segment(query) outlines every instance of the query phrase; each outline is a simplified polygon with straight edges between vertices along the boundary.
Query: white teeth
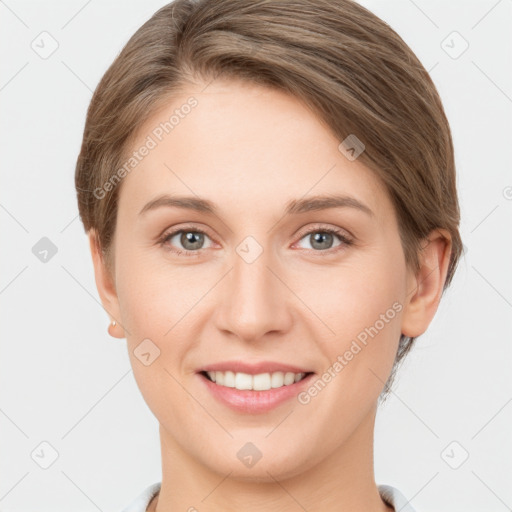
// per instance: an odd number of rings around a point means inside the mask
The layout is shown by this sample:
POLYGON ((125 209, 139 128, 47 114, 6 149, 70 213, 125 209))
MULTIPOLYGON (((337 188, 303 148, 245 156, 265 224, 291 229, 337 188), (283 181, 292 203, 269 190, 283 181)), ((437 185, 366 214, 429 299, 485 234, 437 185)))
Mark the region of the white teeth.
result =
POLYGON ((252 379, 253 381, 253 389, 256 390, 266 390, 271 389, 271 377, 270 373, 266 373, 264 374, 260 374, 254 375, 252 379))
POLYGON ((224 385, 224 374, 221 372, 215 372, 216 378, 215 377, 215 382, 220 385, 224 385))
POLYGON ((272 374, 271 379, 271 384, 272 388, 276 388, 280 387, 284 385, 284 373, 282 372, 276 372, 272 374))
MULTIPOLYGON (((253 379, 251 375, 243 373, 236 373, 235 376, 235 388, 240 390, 251 389, 252 389, 253 383, 253 379)), ((216 372, 217 376, 222 372, 216 372)))
POLYGON ((207 373, 210 379, 217 384, 228 387, 233 387, 240 390, 254 390, 259 391, 268 390, 272 388, 278 388, 283 386, 290 385, 303 379, 306 374, 304 373, 282 372, 266 373, 252 375, 239 372, 235 373, 231 371, 222 372, 220 371, 209 371, 207 373))
POLYGON ((284 377, 284 384, 287 385, 293 384, 295 380, 295 374, 291 372, 287 372, 284 377))
POLYGON ((231 371, 227 371, 225 372, 224 373, 224 386, 229 387, 235 387, 235 373, 231 371))

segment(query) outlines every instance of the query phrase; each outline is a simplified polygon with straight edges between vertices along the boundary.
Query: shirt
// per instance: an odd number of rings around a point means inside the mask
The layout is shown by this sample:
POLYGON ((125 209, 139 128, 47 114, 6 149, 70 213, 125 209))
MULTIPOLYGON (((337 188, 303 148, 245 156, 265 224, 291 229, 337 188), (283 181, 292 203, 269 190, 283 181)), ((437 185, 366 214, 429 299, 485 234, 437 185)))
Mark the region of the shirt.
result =
MULTIPOLYGON (((407 500, 398 489, 389 485, 378 485, 378 490, 383 501, 394 508, 396 512, 415 512, 407 500)), ((159 491, 161 486, 161 482, 156 482, 147 487, 134 501, 122 510, 122 512, 145 512, 151 500, 159 491)))

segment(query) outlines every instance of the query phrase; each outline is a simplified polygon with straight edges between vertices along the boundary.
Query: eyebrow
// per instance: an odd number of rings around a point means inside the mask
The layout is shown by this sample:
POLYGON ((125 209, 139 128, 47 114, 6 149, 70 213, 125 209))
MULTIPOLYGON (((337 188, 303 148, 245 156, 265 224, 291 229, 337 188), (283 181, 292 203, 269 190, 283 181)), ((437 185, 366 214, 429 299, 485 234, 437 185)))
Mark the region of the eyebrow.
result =
MULTIPOLYGON (((343 208, 347 207, 356 209, 361 211, 372 217, 375 216, 374 212, 366 205, 357 199, 353 197, 345 195, 318 195, 312 197, 289 201, 286 205, 284 215, 292 215, 332 208, 343 208)), ((150 201, 143 207, 139 213, 141 215, 149 211, 164 207, 173 207, 191 210, 216 216, 218 216, 218 209, 213 202, 201 198, 190 196, 178 196, 162 195, 150 201)))

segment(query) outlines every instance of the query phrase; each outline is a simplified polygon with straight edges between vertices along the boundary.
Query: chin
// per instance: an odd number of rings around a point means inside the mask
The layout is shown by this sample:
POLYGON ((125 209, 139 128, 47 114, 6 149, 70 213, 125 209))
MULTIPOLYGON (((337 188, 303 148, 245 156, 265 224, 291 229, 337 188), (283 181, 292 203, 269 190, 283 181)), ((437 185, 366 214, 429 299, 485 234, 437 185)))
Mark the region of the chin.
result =
POLYGON ((260 459, 252 465, 252 467, 247 466, 239 459, 235 452, 234 457, 227 458, 220 455, 212 460, 205 460, 201 463, 211 469, 211 470, 224 476, 229 474, 229 478, 240 482, 255 483, 270 483, 275 484, 275 481, 285 480, 296 476, 310 469, 311 465, 311 457, 306 465, 304 452, 294 453, 290 452, 278 454, 275 450, 268 450, 269 456, 262 455, 260 459))

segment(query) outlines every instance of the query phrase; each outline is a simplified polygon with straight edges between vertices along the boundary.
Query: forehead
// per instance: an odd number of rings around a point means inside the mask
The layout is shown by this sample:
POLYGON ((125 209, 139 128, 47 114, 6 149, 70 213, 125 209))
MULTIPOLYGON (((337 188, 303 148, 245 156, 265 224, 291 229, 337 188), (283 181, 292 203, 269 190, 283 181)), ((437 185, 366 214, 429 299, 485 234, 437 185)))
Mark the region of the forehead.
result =
POLYGON ((172 98, 141 126, 127 153, 144 152, 122 182, 119 207, 139 211, 146 202, 161 194, 194 195, 211 199, 221 207, 262 211, 276 207, 283 210, 285 203, 305 196, 332 193, 347 193, 363 202, 372 204, 374 211, 389 209, 390 205, 384 186, 378 177, 358 160, 350 161, 338 148, 341 142, 317 116, 296 98, 281 91, 239 81, 215 81, 205 88, 205 84, 192 85, 172 98), (150 149, 140 151, 145 146, 150 149))

